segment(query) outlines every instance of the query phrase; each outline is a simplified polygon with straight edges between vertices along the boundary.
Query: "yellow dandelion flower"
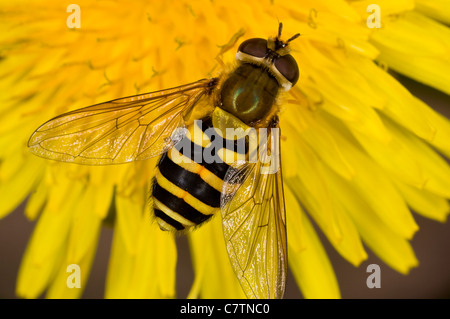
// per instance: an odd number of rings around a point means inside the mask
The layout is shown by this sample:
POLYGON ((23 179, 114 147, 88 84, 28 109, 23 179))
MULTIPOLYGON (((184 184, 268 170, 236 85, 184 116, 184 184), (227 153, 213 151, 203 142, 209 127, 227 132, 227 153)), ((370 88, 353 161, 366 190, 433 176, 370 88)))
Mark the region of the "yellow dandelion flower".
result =
MULTIPOLYGON (((450 185, 450 168, 438 152, 450 157, 450 122, 407 91, 386 68, 393 70, 450 94, 450 29, 444 25, 450 21, 450 5, 445 1, 404 0, 400 1, 379 1, 381 28, 368 28, 369 1, 322 0, 248 1, 111 1, 93 2, 81 0, 69 9, 59 1, 0 1, 0 100, 0 217, 4 217, 26 200, 25 216, 37 222, 19 269, 16 292, 19 297, 80 298, 88 279, 102 226, 114 227, 105 293, 106 298, 177 298, 175 270, 177 262, 176 243, 173 234, 161 232, 147 215, 148 186, 154 174, 156 159, 111 166, 87 166, 49 161, 30 154, 27 148, 28 138, 40 124, 64 112, 125 96, 172 87, 217 74, 222 67, 215 58, 219 56, 227 66, 233 66, 237 46, 245 38, 273 36, 280 20, 288 34, 302 33, 292 46, 292 54, 299 64, 300 82, 281 100, 282 155, 287 221, 289 266, 304 296, 308 298, 337 298, 340 292, 333 268, 313 225, 317 225, 339 254, 356 267, 367 258, 367 247, 398 272, 406 274, 419 264, 410 243, 418 228, 411 210, 428 218, 444 222, 449 211, 450 185), (76 264, 82 272, 80 289, 69 289, 67 268, 76 264)), ((231 268, 225 247, 220 216, 188 235, 195 276, 188 298, 241 298, 245 296, 231 268)))

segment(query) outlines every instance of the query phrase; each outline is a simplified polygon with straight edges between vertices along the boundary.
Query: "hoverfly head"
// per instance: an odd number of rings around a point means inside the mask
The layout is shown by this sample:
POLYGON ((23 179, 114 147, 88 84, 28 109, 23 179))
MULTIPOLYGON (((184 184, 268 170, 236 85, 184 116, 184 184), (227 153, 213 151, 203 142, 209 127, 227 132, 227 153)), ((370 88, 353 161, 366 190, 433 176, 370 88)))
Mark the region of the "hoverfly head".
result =
POLYGON ((270 69, 280 84, 287 91, 297 83, 299 76, 299 71, 298 66, 294 58, 289 54, 290 50, 289 43, 300 36, 299 32, 286 41, 281 40, 282 23, 279 23, 278 35, 275 38, 271 37, 268 40, 260 38, 252 38, 245 41, 240 45, 236 56, 237 60, 264 66, 270 69))

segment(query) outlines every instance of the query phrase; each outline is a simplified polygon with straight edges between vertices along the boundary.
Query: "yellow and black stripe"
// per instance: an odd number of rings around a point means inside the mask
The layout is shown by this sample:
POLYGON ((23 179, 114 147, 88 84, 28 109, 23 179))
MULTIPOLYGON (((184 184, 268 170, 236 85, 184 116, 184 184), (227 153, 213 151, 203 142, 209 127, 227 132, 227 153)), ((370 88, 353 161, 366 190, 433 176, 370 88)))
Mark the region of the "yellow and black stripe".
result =
MULTIPOLYGON (((161 156, 153 182, 153 202, 154 214, 159 225, 162 230, 181 231, 198 225, 210 219, 212 215, 220 210, 220 203, 223 180, 227 172, 231 167, 221 159, 220 154, 212 150, 208 150, 208 146, 214 138, 209 129, 214 127, 211 118, 206 118, 201 121, 197 121, 188 128, 192 134, 195 124, 203 133, 202 140, 194 142, 194 134, 185 137, 170 151, 161 156), (214 156, 214 160, 206 162, 203 157, 205 150, 214 156), (176 154, 177 163, 171 158, 176 154)), ((237 141, 228 142, 223 138, 223 148, 228 148, 224 151, 237 152, 237 141)))

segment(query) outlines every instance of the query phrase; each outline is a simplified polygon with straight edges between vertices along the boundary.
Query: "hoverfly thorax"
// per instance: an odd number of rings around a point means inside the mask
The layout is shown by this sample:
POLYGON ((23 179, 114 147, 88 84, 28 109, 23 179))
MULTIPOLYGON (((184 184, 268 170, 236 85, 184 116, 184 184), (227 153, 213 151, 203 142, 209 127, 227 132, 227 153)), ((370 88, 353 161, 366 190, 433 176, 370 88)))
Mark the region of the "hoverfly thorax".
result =
POLYGON ((273 110, 273 106, 279 91, 289 91, 291 87, 295 85, 299 77, 299 72, 298 65, 290 53, 289 42, 300 36, 298 33, 285 42, 280 39, 282 26, 281 23, 277 37, 268 39, 256 38, 249 39, 245 41, 239 46, 236 58, 239 63, 238 67, 231 73, 222 86, 220 98, 221 103, 221 108, 235 116, 248 125, 252 126, 269 116, 273 110))

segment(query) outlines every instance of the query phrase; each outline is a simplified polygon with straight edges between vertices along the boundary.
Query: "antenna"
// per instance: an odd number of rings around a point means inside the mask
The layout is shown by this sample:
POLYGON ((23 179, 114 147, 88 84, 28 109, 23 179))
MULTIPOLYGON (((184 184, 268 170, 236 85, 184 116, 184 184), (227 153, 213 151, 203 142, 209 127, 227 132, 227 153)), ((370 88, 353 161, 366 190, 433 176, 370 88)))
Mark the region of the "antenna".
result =
POLYGON ((282 31, 283 25, 280 21, 278 31, 278 38, 280 38, 282 31))
POLYGON ((296 34, 286 41, 286 43, 290 43, 288 42, 292 41, 302 35, 299 33, 298 33, 296 34))
MULTIPOLYGON (((281 36, 282 31, 283 27, 283 26, 282 22, 279 22, 278 34, 277 38, 279 39, 281 36)), ((302 35, 299 33, 296 34, 290 38, 285 42, 286 44, 292 41, 302 35)))

